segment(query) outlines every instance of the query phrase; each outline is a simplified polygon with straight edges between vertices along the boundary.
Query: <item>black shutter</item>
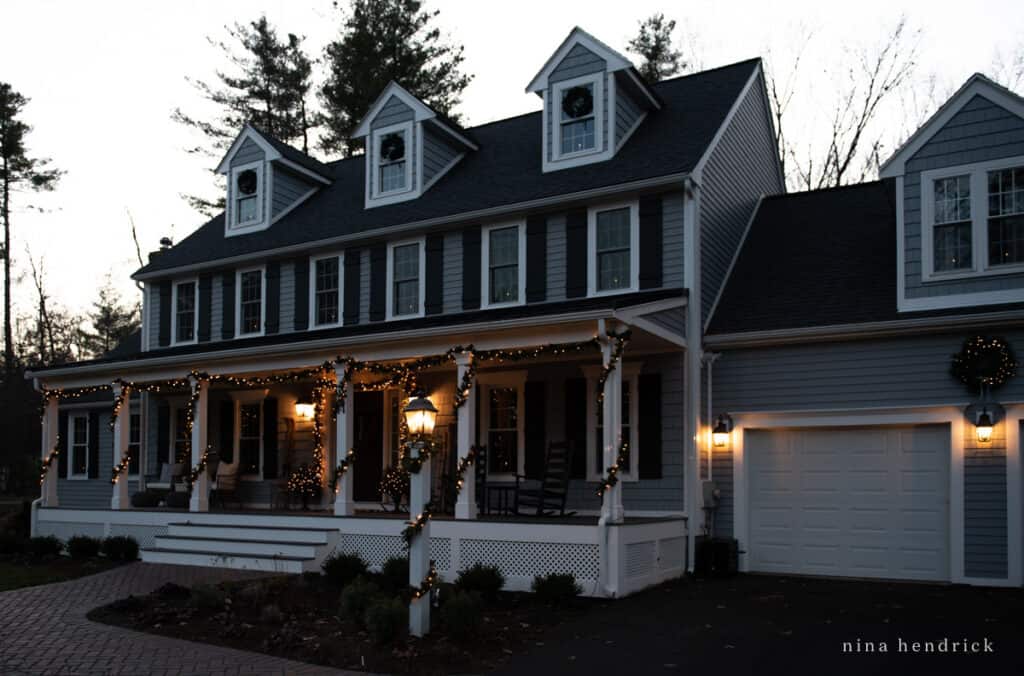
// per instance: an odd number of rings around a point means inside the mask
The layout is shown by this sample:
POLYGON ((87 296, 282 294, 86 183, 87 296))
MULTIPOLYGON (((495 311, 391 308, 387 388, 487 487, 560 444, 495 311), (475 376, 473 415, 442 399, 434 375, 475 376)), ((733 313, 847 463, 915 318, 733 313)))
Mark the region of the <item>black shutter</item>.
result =
MULTIPOLYGON (((99 436, 100 416, 98 411, 90 411, 89 416, 88 455, 88 477, 94 479, 100 477, 100 459, 99 436)), ((109 466, 113 466, 112 460, 109 466)))
POLYGON ((360 265, 361 251, 357 249, 347 249, 344 254, 344 299, 343 320, 345 325, 358 324, 360 311, 360 265))
POLYGON ((69 434, 68 425, 68 412, 58 412, 58 445, 59 452, 58 459, 58 475, 61 477, 67 477, 69 464, 69 444, 67 438, 69 434))
POLYGON ((157 465, 168 464, 170 457, 170 408, 167 402, 160 401, 157 406, 157 465))
POLYGON ((544 301, 546 299, 547 279, 547 223, 544 216, 529 216, 526 222, 526 299, 527 303, 544 301))
POLYGON ((386 244, 377 244, 370 249, 370 290, 369 317, 370 321, 381 321, 385 319, 387 250, 386 244))
POLYGON ((309 328, 309 280, 310 274, 308 257, 295 258, 294 267, 295 289, 294 288, 295 300, 294 330, 303 331, 309 328))
POLYGON ((234 440, 234 402, 230 400, 221 401, 219 408, 219 459, 223 462, 229 464, 233 462, 234 440))
POLYGON ((525 419, 524 424, 525 448, 525 476, 530 479, 541 479, 547 442, 546 437, 546 381, 528 381, 525 385, 525 400, 524 405, 525 419))
POLYGON ((568 212, 566 219, 566 297, 571 298, 584 297, 587 293, 587 277, 588 269, 587 250, 587 212, 583 210, 568 212))
POLYGON ((235 306, 236 302, 235 291, 235 270, 228 270, 223 273, 222 282, 222 330, 221 328, 222 339, 230 339, 234 337, 235 325, 235 306))
POLYGON ((639 426, 638 433, 639 479, 660 479, 662 475, 662 417, 661 394, 661 373, 644 373, 639 376, 638 390, 639 426))
POLYGON ((587 450, 587 387, 585 378, 572 378, 565 381, 565 421, 566 439, 570 446, 571 458, 571 478, 586 478, 587 450))
POLYGON ((199 308, 198 340, 201 342, 208 342, 211 338, 212 304, 212 276, 208 274, 200 276, 198 292, 199 308))
POLYGON ((264 422, 263 445, 264 456, 263 479, 276 479, 278 475, 278 406, 277 398, 269 397, 264 400, 263 409, 264 422))
POLYGON ((662 286, 662 253, 663 245, 662 198, 658 196, 642 198, 639 202, 639 289, 657 288, 662 286))
POLYGON ((275 334, 280 332, 280 262, 269 262, 266 267, 266 298, 265 321, 265 334, 275 334))
POLYGON ((443 307, 443 288, 444 234, 431 234, 426 236, 425 245, 425 315, 441 314, 443 307))
POLYGON ((481 226, 472 226, 463 230, 463 244, 462 267, 463 283, 462 306, 464 310, 479 309, 481 304, 481 226))
POLYGON ((159 316, 158 339, 159 346, 166 346, 170 345, 172 301, 172 282, 168 280, 159 283, 159 316))

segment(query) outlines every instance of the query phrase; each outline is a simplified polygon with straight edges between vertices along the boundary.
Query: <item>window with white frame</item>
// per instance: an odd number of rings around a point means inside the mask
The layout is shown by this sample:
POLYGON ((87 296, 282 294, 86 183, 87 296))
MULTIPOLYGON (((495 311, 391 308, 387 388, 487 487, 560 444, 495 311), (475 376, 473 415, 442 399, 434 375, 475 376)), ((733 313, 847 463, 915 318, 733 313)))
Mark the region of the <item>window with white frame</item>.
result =
POLYGON ((424 268, 424 245, 422 240, 389 245, 388 270, 388 318, 418 317, 423 314, 424 286, 421 276, 424 268))
POLYGON ((262 402, 243 402, 238 403, 237 443, 239 468, 240 474, 260 475, 262 463, 262 402))
POLYGON ((238 167, 232 170, 233 205, 233 226, 239 228, 255 226, 262 222, 262 180, 263 162, 255 162, 238 167))
POLYGON ((378 129, 372 134, 370 158, 374 174, 372 197, 380 197, 407 192, 412 188, 412 167, 411 148, 413 123, 407 122, 378 129))
POLYGON ((553 155, 557 158, 571 157, 600 151, 602 144, 603 72, 557 83, 553 86, 553 101, 554 105, 553 118, 555 143, 553 155))
POLYGON ((489 307, 520 304, 525 298, 525 225, 521 223, 492 226, 484 230, 484 241, 482 261, 483 267, 482 273, 484 306, 489 307))
POLYGON ((489 477, 508 480, 524 473, 525 457, 524 396, 526 373, 521 371, 480 374, 477 381, 481 388, 480 437, 486 448, 486 469, 489 477))
POLYGON ((89 469, 89 454, 88 450, 89 430, 89 419, 87 414, 74 414, 69 416, 68 422, 69 428, 68 433, 69 445, 68 443, 70 461, 69 466, 69 478, 87 478, 89 469))
POLYGON ((196 342, 197 336, 198 310, 197 293, 197 284, 195 280, 175 283, 173 289, 173 305, 174 309, 172 331, 175 344, 184 344, 196 342))
POLYGON ((141 414, 138 412, 131 412, 129 418, 129 442, 128 446, 129 458, 129 475, 138 475, 141 449, 141 414))
POLYGON ((314 283, 312 287, 312 303, 314 323, 316 327, 337 325, 340 321, 341 285, 341 268, 340 257, 336 255, 313 259, 313 269, 314 283))
POLYGON ((973 262, 970 181, 969 175, 961 175, 935 180, 933 193, 934 201, 934 271, 939 272, 971 268, 973 262))
POLYGON ((187 463, 191 461, 187 454, 190 447, 190 442, 186 423, 187 419, 185 404, 181 404, 174 409, 174 425, 171 432, 173 453, 172 463, 187 463))
POLYGON ((998 266, 1024 263, 1024 166, 1017 166, 987 172, 988 194, 988 221, 987 225, 988 245, 988 261, 990 266, 998 266))
MULTIPOLYGON (((619 473, 620 478, 624 480, 635 480, 638 454, 638 384, 639 364, 626 364, 623 369, 621 396, 621 435, 629 444, 629 452, 619 473)), ((600 367, 590 367, 585 369, 588 385, 588 454, 587 465, 589 480, 600 480, 605 473, 604 456, 604 448, 603 405, 599 405, 596 400, 598 382, 600 367)), ((617 453, 618 449, 617 444, 613 451, 617 453)))
POLYGON ((638 250, 639 246, 638 205, 634 203, 591 209, 588 214, 588 249, 590 264, 588 268, 588 286, 591 294, 617 293, 638 290, 638 250))
POLYGON ((242 270, 238 273, 237 288, 237 332, 239 336, 262 334, 264 323, 264 296, 263 269, 242 270))

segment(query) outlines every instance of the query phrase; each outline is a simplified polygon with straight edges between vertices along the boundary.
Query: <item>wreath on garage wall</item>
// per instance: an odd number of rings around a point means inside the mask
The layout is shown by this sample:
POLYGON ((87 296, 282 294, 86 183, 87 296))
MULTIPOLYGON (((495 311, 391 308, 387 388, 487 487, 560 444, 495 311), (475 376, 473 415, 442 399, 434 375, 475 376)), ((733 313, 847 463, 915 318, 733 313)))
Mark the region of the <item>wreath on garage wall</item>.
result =
POLYGON ((1000 387, 1016 374, 1017 363, 1011 347, 1005 339, 997 337, 989 337, 977 335, 966 340, 960 352, 952 356, 951 374, 966 385, 973 392, 979 392, 982 388, 993 389, 1000 387))

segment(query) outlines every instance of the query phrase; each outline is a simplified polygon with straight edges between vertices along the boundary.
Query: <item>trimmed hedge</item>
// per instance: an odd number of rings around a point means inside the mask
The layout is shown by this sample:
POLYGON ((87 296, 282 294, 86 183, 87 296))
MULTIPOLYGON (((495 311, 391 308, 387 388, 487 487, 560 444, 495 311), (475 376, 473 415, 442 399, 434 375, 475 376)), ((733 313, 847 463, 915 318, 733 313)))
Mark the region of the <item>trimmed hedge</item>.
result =
POLYGON ((39 559, 59 556, 63 550, 63 544, 61 540, 54 536, 38 536, 29 539, 27 548, 27 552, 34 558, 39 559))
POLYGON ((66 548, 68 553, 72 559, 85 559, 96 558, 99 554, 102 544, 101 539, 78 535, 70 538, 67 542, 66 548))
POLYGON ((138 559, 139 547, 138 543, 133 537, 127 536, 112 536, 104 539, 101 548, 104 555, 111 560, 130 562, 138 559))
POLYGON ((357 554, 339 554, 335 553, 324 560, 321 567, 329 582, 338 587, 343 587, 362 575, 367 573, 367 563, 357 554))

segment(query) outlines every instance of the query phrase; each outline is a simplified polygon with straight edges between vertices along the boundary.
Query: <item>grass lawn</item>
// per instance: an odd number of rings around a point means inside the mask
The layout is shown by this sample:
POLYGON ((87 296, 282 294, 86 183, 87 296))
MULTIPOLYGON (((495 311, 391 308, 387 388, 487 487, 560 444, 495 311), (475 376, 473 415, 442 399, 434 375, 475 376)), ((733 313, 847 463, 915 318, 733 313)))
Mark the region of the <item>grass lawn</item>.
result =
POLYGON ((110 561, 105 559, 75 560, 65 557, 38 562, 17 561, 0 559, 0 592, 26 587, 69 580, 105 571, 118 565, 118 562, 110 561))

